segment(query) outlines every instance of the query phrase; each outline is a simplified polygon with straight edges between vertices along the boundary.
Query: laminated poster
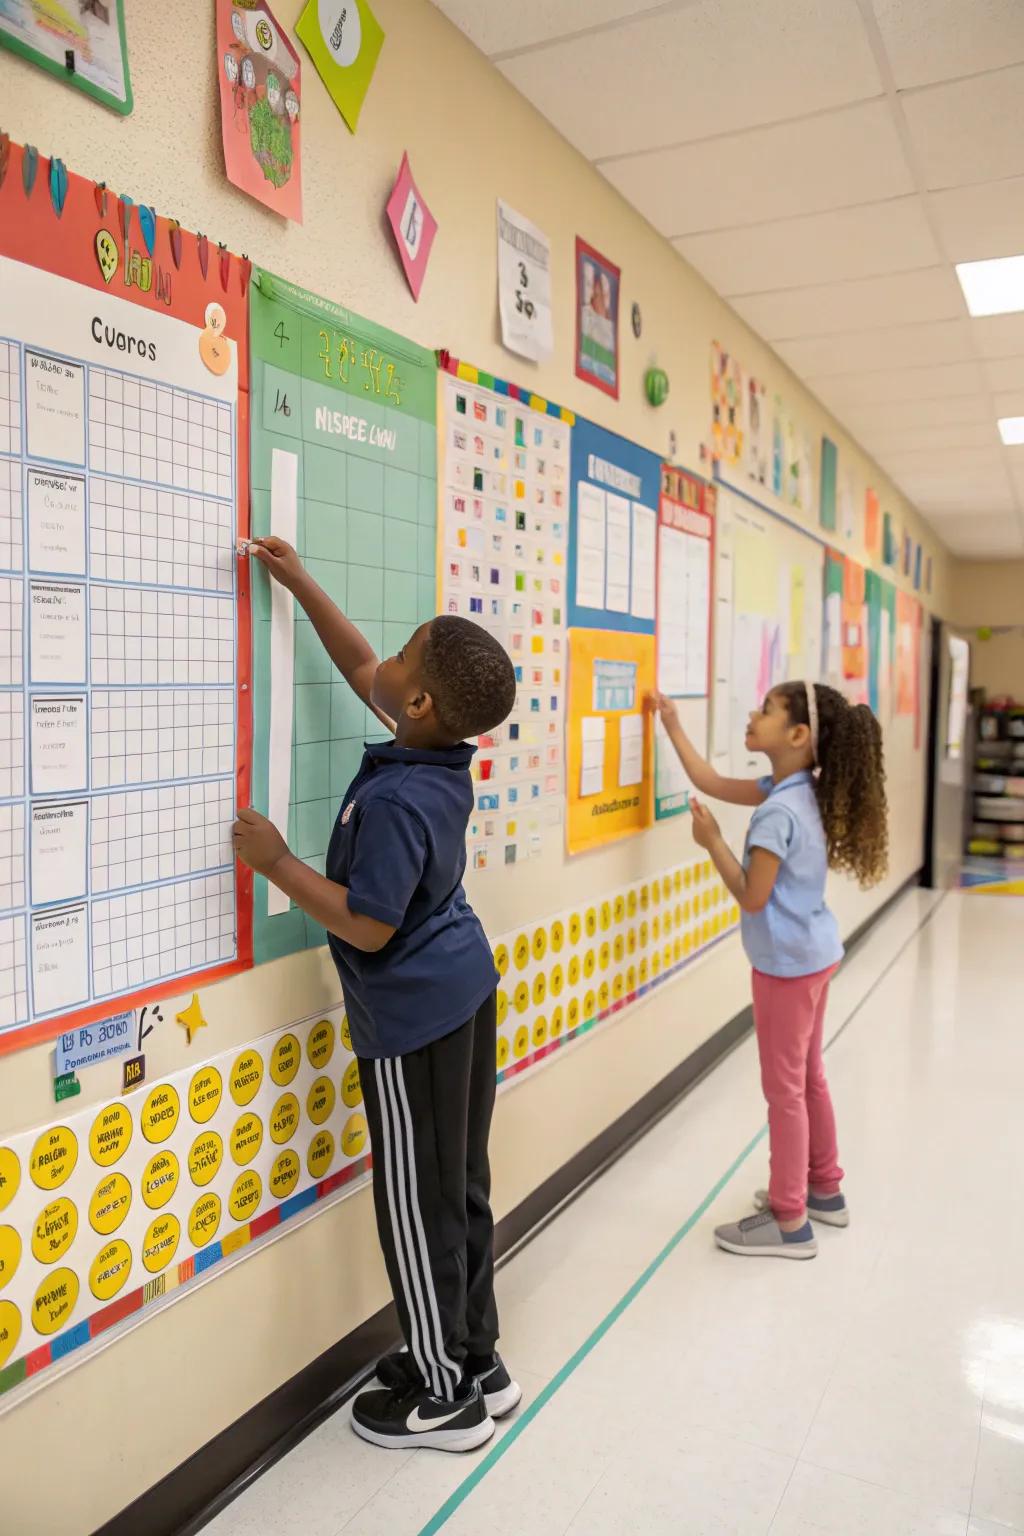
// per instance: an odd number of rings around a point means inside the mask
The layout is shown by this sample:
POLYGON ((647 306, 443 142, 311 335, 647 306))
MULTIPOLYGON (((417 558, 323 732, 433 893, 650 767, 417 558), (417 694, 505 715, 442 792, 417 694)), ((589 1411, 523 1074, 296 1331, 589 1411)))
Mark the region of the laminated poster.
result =
POLYGON ((576 302, 577 306, 576 375, 616 399, 619 395, 619 304, 620 270, 577 236, 576 245, 576 302))
POLYGON ((329 93, 352 132, 356 131, 363 104, 374 74, 384 39, 384 33, 367 0, 309 0, 296 25, 296 33, 308 51, 329 93))
POLYGON ((133 108, 124 19, 124 0, 65 0, 64 5, 52 0, 0 0, 0 44, 123 115, 129 114, 133 108))
MULTIPOLYGON (((683 728, 703 753, 707 750, 709 706, 713 535, 716 488, 679 469, 664 464, 659 505, 657 583, 657 690, 676 699, 683 728)), ((654 720, 655 779, 655 817, 659 820, 687 811, 692 788, 660 719, 654 720)))
POLYGON ((223 147, 228 180, 278 213, 296 222, 302 222, 300 105, 301 95, 300 61, 296 52, 264 0, 217 0, 217 47, 223 147))
POLYGON ((550 286, 550 243, 546 235, 527 219, 499 199, 497 210, 499 308, 501 319, 503 345, 509 350, 537 362, 549 357, 553 350, 553 337, 550 286))

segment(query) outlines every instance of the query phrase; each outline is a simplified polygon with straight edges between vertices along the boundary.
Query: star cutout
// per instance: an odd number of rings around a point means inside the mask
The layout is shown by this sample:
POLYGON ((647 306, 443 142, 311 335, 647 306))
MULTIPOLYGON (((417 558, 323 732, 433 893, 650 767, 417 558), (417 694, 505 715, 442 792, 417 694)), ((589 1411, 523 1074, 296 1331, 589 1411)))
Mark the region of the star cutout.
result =
POLYGON ((199 1000, 198 993, 194 993, 188 1008, 176 1015, 176 1021, 186 1029, 187 1044, 191 1044, 194 1032, 203 1027, 207 1027, 207 1022, 202 1012, 199 1000))

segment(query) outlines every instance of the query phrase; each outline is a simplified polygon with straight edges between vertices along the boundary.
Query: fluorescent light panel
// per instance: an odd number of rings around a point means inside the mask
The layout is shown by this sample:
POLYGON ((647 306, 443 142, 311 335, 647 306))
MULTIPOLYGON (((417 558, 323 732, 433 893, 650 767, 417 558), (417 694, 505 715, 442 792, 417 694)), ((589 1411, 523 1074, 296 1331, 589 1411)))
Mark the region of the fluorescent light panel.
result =
POLYGON ((976 317, 1024 311, 1024 254, 1010 257, 956 264, 956 270, 970 315, 976 317))
POLYGON ((1000 435, 1004 444, 1010 446, 1024 445, 1024 416, 1000 418, 998 424, 1000 435))

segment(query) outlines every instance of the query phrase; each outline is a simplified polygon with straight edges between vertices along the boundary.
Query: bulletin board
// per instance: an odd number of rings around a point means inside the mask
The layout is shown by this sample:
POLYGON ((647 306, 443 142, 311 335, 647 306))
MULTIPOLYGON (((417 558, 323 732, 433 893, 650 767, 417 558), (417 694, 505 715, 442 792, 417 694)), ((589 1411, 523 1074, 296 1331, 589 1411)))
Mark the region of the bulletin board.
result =
POLYGON ((95 184, 12 146, 0 190, 0 1023, 0 1053, 183 989, 181 980, 210 981, 251 964, 251 880, 233 861, 229 826, 249 791, 248 593, 233 551, 247 508, 247 263, 95 184))
POLYGON ((570 854, 585 852, 644 829, 652 820, 653 751, 649 712, 645 712, 645 697, 654 690, 656 674, 655 637, 616 630, 570 630, 570 668, 567 727, 567 846, 570 854))
MULTIPOLYGON (((712 592, 716 487, 680 469, 664 464, 659 502, 657 590, 657 690, 676 701, 682 727, 701 755, 707 754, 709 711, 712 592)), ((688 811, 691 785, 660 718, 654 726, 655 781, 654 790, 655 820, 662 820, 688 811)))
MULTIPOLYGON (((251 284, 252 406, 252 520, 254 536, 274 533, 294 544, 312 576, 359 627, 379 657, 397 653, 420 623, 436 615, 436 361, 433 353, 261 269, 251 284)), ((281 826, 293 851, 320 873, 342 796, 359 769, 365 741, 383 739, 383 726, 338 676, 311 625, 289 596, 258 569, 253 572, 253 670, 254 686, 253 803, 281 826)), ((255 957, 259 962, 326 942, 323 929, 258 876, 254 894, 255 957)))
POLYGON ((656 540, 662 464, 656 455, 579 417, 572 435, 568 621, 570 627, 621 631, 654 636, 656 614, 656 540))
POLYGON ((565 809, 565 764, 566 590, 572 413, 443 353, 440 379, 441 457, 439 472, 439 610, 478 622, 501 642, 515 664, 517 703, 505 723, 479 741, 473 767, 475 806, 467 832, 469 864, 474 871, 494 870, 541 855, 547 828, 561 828, 565 809))

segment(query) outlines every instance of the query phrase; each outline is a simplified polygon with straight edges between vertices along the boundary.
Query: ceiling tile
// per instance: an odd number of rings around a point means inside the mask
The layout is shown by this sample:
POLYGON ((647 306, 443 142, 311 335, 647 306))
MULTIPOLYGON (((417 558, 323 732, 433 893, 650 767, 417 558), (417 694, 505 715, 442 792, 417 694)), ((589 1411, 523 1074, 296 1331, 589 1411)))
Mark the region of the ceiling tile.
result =
POLYGON ((896 449, 884 455, 885 468, 895 477, 934 482, 939 485, 955 486, 987 483, 996 484, 1001 489, 1005 489, 1007 480, 1001 445, 997 442, 983 448, 954 451, 937 449, 927 453, 902 449, 896 449))
POLYGON ((1024 390, 1009 391, 997 393, 992 398, 993 407, 996 420, 1013 416, 1024 416, 1024 390))
POLYGON ((906 429, 926 427, 939 428, 973 426, 986 426, 989 433, 984 445, 999 441, 991 406, 985 395, 933 400, 924 399, 861 404, 844 408, 841 417, 844 425, 859 439, 862 435, 889 434, 894 437, 906 429))
POLYGON ((551 39, 614 22, 651 8, 652 0, 559 0, 556 6, 549 0, 518 0, 513 6, 506 0, 433 0, 433 4, 449 18, 480 50, 489 55, 525 48, 551 39))
POLYGON ((941 191, 931 194, 931 206, 948 259, 953 262, 981 260, 1024 253, 1024 176, 941 191))
POLYGON ((990 420, 971 424, 944 424, 937 426, 899 426, 887 422, 881 426, 867 424, 861 427, 857 435, 861 446, 873 456, 881 461, 888 455, 916 451, 929 454, 935 449, 984 447, 999 443, 998 433, 994 422, 990 420))
POLYGON ((898 89, 905 89, 991 70, 1015 62, 1024 61, 1024 7, 1015 0, 924 0, 871 0, 898 89))
POLYGON ((968 322, 976 349, 982 357, 994 359, 1009 357, 1024 356, 1024 313, 973 319, 968 322))
POLYGON ((846 280, 929 267, 940 258, 918 198, 910 197, 892 201, 755 225, 743 230, 694 235, 673 242, 677 249, 725 297, 846 280))
POLYGON ((913 182, 886 102, 872 102, 820 116, 717 138, 713 145, 694 143, 600 164, 604 175, 656 228, 670 237, 880 200, 913 192, 913 182))
POLYGON ((959 283, 947 266, 918 271, 736 298, 732 306, 761 335, 771 341, 838 334, 860 328, 943 320, 962 317, 965 306, 959 283))
POLYGON ((935 519, 936 531, 954 555, 976 559, 1020 558, 1024 551, 1024 534, 1016 517, 1011 514, 997 514, 977 510, 964 514, 946 515, 935 519))
POLYGON ((1005 392, 1014 391, 1024 392, 1024 357, 987 361, 983 366, 988 387, 993 391, 1005 392))
MULTIPOLYGON (((967 320, 947 320, 938 322, 845 333, 841 335, 815 337, 777 342, 774 349, 802 377, 824 377, 875 370, 886 363, 894 367, 910 367, 972 360, 973 355, 967 320)), ((949 402, 923 402, 943 405, 949 402)))
POLYGON ((847 407, 884 401, 949 398, 981 393, 986 386, 981 364, 974 362, 962 362, 936 366, 890 369, 825 378, 810 376, 804 381, 814 394, 839 415, 847 407))
POLYGON ((787 0, 785 7, 750 5, 749 0, 702 0, 696 4, 634 20, 618 28, 554 44, 500 62, 501 71, 575 146, 592 159, 685 142, 823 110, 881 95, 881 82, 856 6, 828 0, 787 0), (622 60, 630 61, 625 78, 622 60))
POLYGON ((928 188, 954 187, 1024 174, 1024 64, 977 77, 908 94, 900 98, 928 188))

